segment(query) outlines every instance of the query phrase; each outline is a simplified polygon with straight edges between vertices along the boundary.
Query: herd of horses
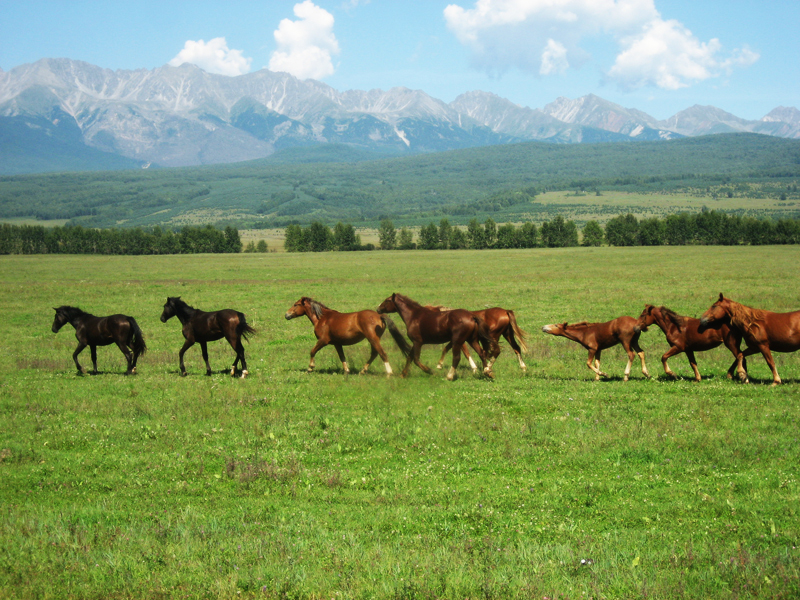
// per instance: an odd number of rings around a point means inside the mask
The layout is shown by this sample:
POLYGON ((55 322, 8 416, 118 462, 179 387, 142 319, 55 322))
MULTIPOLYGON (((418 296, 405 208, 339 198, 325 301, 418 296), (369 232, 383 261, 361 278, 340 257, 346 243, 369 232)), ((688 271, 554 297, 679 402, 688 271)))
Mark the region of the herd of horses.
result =
MULTIPOLYGON (((479 371, 467 347, 472 348, 481 360, 483 377, 493 378, 493 365, 500 353, 499 339, 504 337, 514 351, 523 372, 528 370, 521 356, 526 352, 525 333, 518 325, 513 311, 497 307, 478 311, 423 305, 404 295, 393 293, 374 310, 340 313, 309 297, 301 297, 285 314, 287 321, 305 315, 312 323, 317 341, 310 353, 309 372, 314 370, 316 352, 328 345, 334 345, 345 373, 349 371, 343 347, 368 340, 372 353, 360 373, 365 373, 378 355, 383 360, 387 376, 393 373, 387 354, 381 345, 381 337, 387 329, 406 360, 401 376, 407 376, 412 362, 428 374, 432 370, 420 361, 422 345, 445 344, 437 369, 441 369, 447 352, 452 350, 452 362, 446 378, 453 381, 463 353, 475 374, 479 371), (406 326, 406 337, 387 314, 396 313, 406 326)), ((680 315, 663 306, 646 305, 638 319, 626 315, 604 323, 565 323, 545 325, 542 332, 573 340, 588 350, 587 365, 597 380, 608 375, 599 369, 602 350, 621 344, 629 358, 623 375, 626 382, 638 354, 645 377, 649 375, 638 337, 655 323, 663 332, 671 348, 661 358, 666 376, 676 377, 666 361, 681 352, 686 354, 697 381, 701 379, 694 353, 725 344, 735 358, 727 374, 730 379, 736 373, 742 382, 748 382, 745 357, 761 352, 772 372, 774 385, 781 383, 771 352, 793 352, 800 349, 800 312, 778 313, 749 307, 719 295, 719 299, 699 319, 680 315)), ((185 342, 179 352, 180 373, 185 377, 184 353, 196 343, 200 344, 207 375, 212 375, 206 343, 226 338, 236 356, 230 373, 244 377, 248 374, 243 341, 256 332, 247 322, 244 313, 229 309, 207 312, 191 307, 179 297, 168 297, 160 319, 164 323, 174 316, 180 321, 185 342)), ((96 347, 116 344, 126 357, 128 374, 135 374, 138 357, 147 350, 142 332, 134 318, 120 314, 99 318, 70 305, 57 308, 52 330, 55 334, 68 322, 74 327, 78 345, 72 357, 79 372, 85 372, 77 357, 88 345, 91 350, 93 373, 97 373, 96 347)))

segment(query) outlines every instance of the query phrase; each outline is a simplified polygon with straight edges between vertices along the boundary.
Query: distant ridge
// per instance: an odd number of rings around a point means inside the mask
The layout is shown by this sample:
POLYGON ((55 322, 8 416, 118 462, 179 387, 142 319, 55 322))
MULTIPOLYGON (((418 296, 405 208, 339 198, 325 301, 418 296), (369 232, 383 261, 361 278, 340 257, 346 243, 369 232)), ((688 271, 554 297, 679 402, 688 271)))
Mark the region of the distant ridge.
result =
POLYGON ((210 74, 193 65, 114 71, 76 60, 47 58, 0 74, 0 174, 217 164, 265 158, 283 149, 306 148, 334 144, 352 147, 354 160, 532 141, 560 143, 586 143, 672 139, 716 133, 748 132, 795 139, 800 138, 800 111, 792 107, 777 107, 758 121, 747 121, 714 107, 693 106, 662 122, 637 109, 625 108, 591 94, 577 99, 558 98, 540 110, 522 107, 488 92, 466 92, 447 105, 419 90, 401 89, 339 92, 319 81, 297 79, 288 74, 262 70, 236 77, 210 74))

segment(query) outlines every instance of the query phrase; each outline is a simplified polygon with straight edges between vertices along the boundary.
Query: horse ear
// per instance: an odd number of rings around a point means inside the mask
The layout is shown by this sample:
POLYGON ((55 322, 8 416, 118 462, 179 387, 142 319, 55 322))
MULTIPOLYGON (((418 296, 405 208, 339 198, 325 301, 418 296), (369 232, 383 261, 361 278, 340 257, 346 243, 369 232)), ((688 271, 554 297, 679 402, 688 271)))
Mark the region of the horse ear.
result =
POLYGON ((58 312, 58 308, 54 307, 53 306, 54 311, 58 312))
POLYGON ((719 299, 719 301, 723 301, 724 297, 723 298, 723 294, 724 293, 720 292, 719 299))

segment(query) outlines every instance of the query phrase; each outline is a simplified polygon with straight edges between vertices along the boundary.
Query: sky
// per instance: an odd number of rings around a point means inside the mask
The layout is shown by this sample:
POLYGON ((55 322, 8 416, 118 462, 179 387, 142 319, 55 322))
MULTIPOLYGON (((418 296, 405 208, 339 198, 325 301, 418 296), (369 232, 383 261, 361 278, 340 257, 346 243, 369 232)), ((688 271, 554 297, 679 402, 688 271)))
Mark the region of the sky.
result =
POLYGON ((0 0, 0 68, 6 71, 43 58, 71 58, 114 70, 149 69, 191 61, 207 71, 233 77, 265 68, 288 72, 301 79, 317 79, 339 91, 402 88, 418 89, 449 103, 462 93, 477 90, 493 93, 524 107, 541 108, 560 97, 575 98, 592 94, 663 120, 693 105, 713 105, 744 119, 759 119, 778 106, 800 107, 800 0, 377 0, 191 0, 0 0))

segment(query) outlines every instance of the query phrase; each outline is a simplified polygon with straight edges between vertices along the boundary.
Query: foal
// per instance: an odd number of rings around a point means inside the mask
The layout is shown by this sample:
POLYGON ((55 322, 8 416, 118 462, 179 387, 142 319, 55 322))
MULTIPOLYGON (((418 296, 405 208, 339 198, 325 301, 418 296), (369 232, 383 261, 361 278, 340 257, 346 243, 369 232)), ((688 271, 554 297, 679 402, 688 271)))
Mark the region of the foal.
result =
POLYGON ((79 373, 87 372, 79 363, 77 357, 88 344, 90 348, 93 367, 92 374, 98 374, 96 350, 97 346, 104 346, 115 343, 125 356, 127 363, 127 369, 126 374, 135 374, 138 357, 146 352, 146 347, 141 329, 133 317, 117 314, 105 317, 97 317, 72 306, 62 306, 54 309, 56 313, 52 328, 53 333, 57 333, 66 323, 70 323, 75 329, 75 334, 78 341, 78 346, 73 354, 73 359, 79 373))
POLYGON ((247 324, 244 314, 235 310, 227 309, 210 312, 206 312, 193 308, 178 297, 168 297, 160 319, 164 323, 172 317, 177 316, 182 325, 182 331, 185 341, 179 353, 181 376, 187 375, 184 363, 184 354, 196 341, 200 344, 203 358, 207 367, 206 375, 210 376, 212 373, 208 358, 207 342, 225 338, 237 354, 231 370, 231 376, 235 376, 237 364, 241 361, 241 379, 248 375, 244 349, 241 339, 247 339, 247 334, 255 334, 256 330, 247 324))
POLYGON ((371 344, 371 355, 359 374, 365 374, 376 356, 380 355, 384 363, 387 376, 391 376, 393 372, 386 353, 379 342, 387 326, 405 357, 410 353, 410 347, 390 318, 371 310, 365 310, 348 313, 340 313, 309 297, 301 297, 285 314, 285 319, 289 320, 305 315, 312 322, 317 342, 310 352, 309 374, 315 369, 315 354, 329 343, 334 345, 346 375, 350 372, 342 346, 355 344, 365 339, 371 344))
POLYGON ((622 344, 628 356, 628 362, 625 369, 623 381, 628 381, 631 368, 636 355, 640 356, 642 367, 642 372, 646 377, 650 377, 645 364, 644 353, 638 343, 640 333, 635 329, 637 321, 631 316, 621 316, 611 321, 603 323, 593 323, 583 322, 572 324, 568 323, 547 325, 542 328, 543 333, 565 337, 582 345, 588 350, 587 367, 595 373, 595 380, 609 376, 600 370, 600 357, 602 350, 612 347, 618 344, 622 344))

